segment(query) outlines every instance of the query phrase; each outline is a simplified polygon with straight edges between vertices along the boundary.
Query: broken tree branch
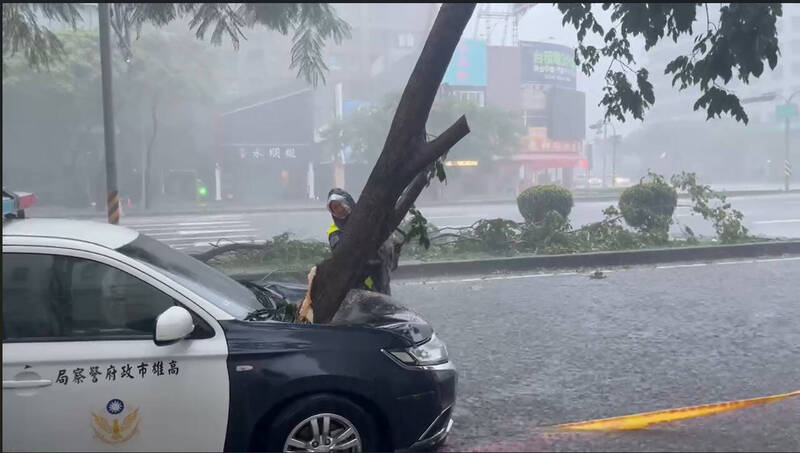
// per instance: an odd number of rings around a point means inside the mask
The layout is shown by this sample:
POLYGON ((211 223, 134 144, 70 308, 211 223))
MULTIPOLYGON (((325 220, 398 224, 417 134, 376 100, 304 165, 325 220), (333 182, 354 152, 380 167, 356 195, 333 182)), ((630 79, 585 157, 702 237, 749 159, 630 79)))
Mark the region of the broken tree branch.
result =
POLYGON ((465 116, 463 115, 435 139, 422 145, 421 149, 411 159, 409 163, 409 169, 412 174, 416 174, 428 166, 450 150, 456 144, 470 132, 470 129, 465 116))
POLYGON ((213 258, 222 254, 233 251, 248 250, 258 250, 265 251, 265 244, 239 243, 233 243, 213 248, 205 252, 190 255, 202 262, 207 262, 213 258))
POLYGON ((393 230, 402 222, 409 210, 413 205, 423 189, 427 186, 429 179, 429 173, 430 165, 417 174, 417 175, 408 186, 398 200, 395 206, 395 215, 389 230, 393 230))

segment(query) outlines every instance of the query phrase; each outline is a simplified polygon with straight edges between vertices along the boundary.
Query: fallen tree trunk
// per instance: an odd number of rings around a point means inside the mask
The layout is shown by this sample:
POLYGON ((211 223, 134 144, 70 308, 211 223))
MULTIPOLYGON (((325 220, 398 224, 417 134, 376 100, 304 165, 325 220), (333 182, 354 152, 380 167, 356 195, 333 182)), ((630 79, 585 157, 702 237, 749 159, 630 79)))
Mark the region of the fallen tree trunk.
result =
POLYGON ((314 322, 325 323, 332 319, 349 290, 355 286, 359 268, 375 252, 400 223, 427 182, 428 168, 469 132, 467 121, 463 116, 435 139, 429 142, 425 138, 425 126, 435 97, 444 74, 465 27, 471 16, 476 4, 447 3, 442 5, 426 42, 402 95, 383 148, 349 220, 340 243, 333 255, 318 265, 311 289, 314 322))

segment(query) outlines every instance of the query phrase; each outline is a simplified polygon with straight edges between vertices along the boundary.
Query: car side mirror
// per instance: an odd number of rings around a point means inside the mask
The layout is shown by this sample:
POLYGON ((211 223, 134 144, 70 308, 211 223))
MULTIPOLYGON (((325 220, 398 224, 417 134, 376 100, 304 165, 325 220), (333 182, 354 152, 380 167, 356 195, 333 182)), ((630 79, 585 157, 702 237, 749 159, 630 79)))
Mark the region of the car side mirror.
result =
POLYGON ((184 338, 193 332, 195 326, 191 314, 184 307, 174 306, 166 310, 157 317, 155 324, 154 341, 156 345, 161 346, 170 344, 178 341, 184 338))

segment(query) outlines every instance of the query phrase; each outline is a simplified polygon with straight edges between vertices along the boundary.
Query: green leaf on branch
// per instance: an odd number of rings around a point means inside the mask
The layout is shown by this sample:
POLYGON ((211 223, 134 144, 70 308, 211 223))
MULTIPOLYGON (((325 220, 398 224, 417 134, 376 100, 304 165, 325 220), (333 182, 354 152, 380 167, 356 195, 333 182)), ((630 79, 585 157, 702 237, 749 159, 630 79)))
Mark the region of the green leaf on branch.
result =
MULTIPOLYGON (((605 93, 599 104, 606 108, 605 117, 623 121, 628 113, 639 120, 655 101, 645 68, 636 68, 636 62, 630 50, 630 37, 643 37, 646 51, 655 46, 666 37, 675 42, 683 35, 691 35, 698 20, 698 7, 708 11, 708 4, 692 3, 603 3, 602 10, 611 10, 611 26, 606 29, 599 25, 591 9, 592 4, 558 3, 558 7, 563 16, 562 24, 572 24, 576 30, 579 43, 574 56, 576 65, 587 75, 591 75, 599 62, 598 53, 612 60, 607 71, 605 93), (604 40, 605 45, 596 53, 588 50, 583 42, 589 32, 604 40), (625 73, 637 73, 637 90, 633 90, 625 73), (625 71, 611 69, 616 64, 625 71)), ((695 110, 704 108, 710 118, 728 115, 747 124, 748 118, 737 97, 717 83, 727 84, 736 76, 742 83, 749 83, 751 77, 758 77, 764 73, 765 62, 773 70, 778 62, 779 53, 776 24, 776 19, 782 16, 782 8, 780 3, 732 3, 719 5, 719 21, 713 24, 708 16, 705 21, 706 30, 695 38, 695 43, 690 54, 677 56, 665 66, 665 74, 673 74, 672 84, 682 90, 692 86, 699 86, 701 94, 694 106, 695 110)))
POLYGON ((422 215, 420 211, 415 208, 411 208, 408 212, 412 215, 410 222, 410 228, 406 235, 405 241, 408 242, 417 237, 419 244, 427 250, 430 248, 430 239, 428 235, 428 220, 422 215))

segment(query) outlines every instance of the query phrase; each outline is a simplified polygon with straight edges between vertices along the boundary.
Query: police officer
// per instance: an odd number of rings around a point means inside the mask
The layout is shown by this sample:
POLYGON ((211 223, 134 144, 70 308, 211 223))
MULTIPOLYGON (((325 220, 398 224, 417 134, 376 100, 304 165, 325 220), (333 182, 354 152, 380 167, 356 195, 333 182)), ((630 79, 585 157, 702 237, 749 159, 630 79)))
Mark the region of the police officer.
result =
MULTIPOLYGON (((333 219, 327 231, 330 247, 333 252, 340 242, 344 229, 355 204, 353 197, 343 189, 333 188, 328 195, 327 207, 333 219)), ((383 250, 388 246, 384 244, 379 252, 374 256, 362 267, 359 278, 359 285, 355 288, 368 290, 390 295, 389 278, 390 264, 387 259, 388 254, 383 250)))

